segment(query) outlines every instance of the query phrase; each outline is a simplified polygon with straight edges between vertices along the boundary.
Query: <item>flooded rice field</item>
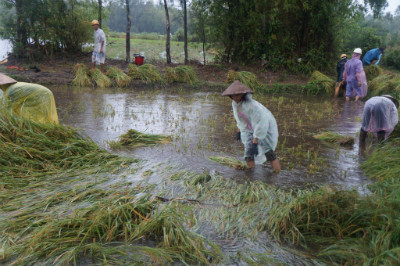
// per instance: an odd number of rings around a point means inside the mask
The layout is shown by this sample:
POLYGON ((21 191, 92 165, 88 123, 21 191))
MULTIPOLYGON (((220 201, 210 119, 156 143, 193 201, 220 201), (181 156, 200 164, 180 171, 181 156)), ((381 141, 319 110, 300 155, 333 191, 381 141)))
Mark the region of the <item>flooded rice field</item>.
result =
MULTIPOLYGON (((293 95, 282 96, 264 95, 256 95, 254 98, 269 108, 277 120, 280 136, 276 152, 283 164, 283 171, 278 174, 273 173, 270 165, 259 166, 252 170, 239 171, 227 166, 220 165, 209 160, 209 156, 229 156, 243 159, 243 145, 235 139, 236 124, 233 117, 230 98, 222 98, 218 92, 189 92, 154 90, 138 91, 123 91, 72 89, 53 89, 61 122, 83 130, 87 135, 104 148, 109 149, 107 143, 116 139, 128 130, 133 129, 150 134, 161 134, 173 136, 173 141, 169 144, 114 152, 132 155, 146 161, 146 168, 153 170, 161 165, 194 172, 214 171, 225 177, 241 181, 253 181, 258 180, 281 187, 305 187, 317 184, 329 184, 362 190, 367 180, 359 168, 360 163, 357 136, 360 126, 363 103, 347 102, 328 98, 293 95), (341 147, 324 143, 313 138, 313 134, 328 130, 355 137, 355 144, 351 147, 341 147)), ((163 180, 156 172, 150 177, 157 183, 163 180)))

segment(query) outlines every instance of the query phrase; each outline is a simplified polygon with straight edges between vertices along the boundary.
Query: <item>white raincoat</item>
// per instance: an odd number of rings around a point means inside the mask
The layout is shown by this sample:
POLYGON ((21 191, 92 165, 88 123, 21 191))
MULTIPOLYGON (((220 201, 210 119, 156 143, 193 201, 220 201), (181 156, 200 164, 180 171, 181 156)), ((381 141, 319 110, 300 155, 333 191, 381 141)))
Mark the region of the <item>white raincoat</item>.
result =
POLYGON ((271 150, 274 151, 277 145, 279 135, 276 120, 270 111, 260 103, 252 99, 252 94, 246 94, 246 100, 239 103, 232 101, 233 112, 239 129, 241 133, 241 140, 245 147, 245 157, 249 157, 248 154, 249 149, 254 138, 258 138, 258 154, 255 158, 255 164, 263 164, 266 160, 265 153, 271 150))

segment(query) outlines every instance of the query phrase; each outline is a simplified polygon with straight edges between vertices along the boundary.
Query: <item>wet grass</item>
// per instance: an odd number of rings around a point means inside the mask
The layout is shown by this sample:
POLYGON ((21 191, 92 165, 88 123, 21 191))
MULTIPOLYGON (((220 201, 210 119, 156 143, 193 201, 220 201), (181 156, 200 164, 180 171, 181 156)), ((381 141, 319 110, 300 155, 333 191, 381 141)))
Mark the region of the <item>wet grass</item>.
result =
POLYGON ((136 130, 132 129, 131 129, 119 137, 117 141, 112 141, 108 143, 111 148, 113 149, 117 149, 125 147, 134 148, 142 147, 146 146, 150 146, 158 144, 166 144, 170 142, 171 141, 171 137, 162 135, 148 134, 142 133, 136 130))
POLYGON ((315 135, 313 137, 319 140, 323 141, 337 144, 345 146, 352 146, 354 143, 354 138, 349 136, 342 135, 335 132, 330 131, 326 131, 315 135))
POLYGON ((238 160, 234 158, 221 156, 212 156, 214 157, 209 157, 209 161, 210 160, 217 163, 231 167, 232 167, 238 170, 244 170, 249 169, 249 168, 245 162, 238 160))

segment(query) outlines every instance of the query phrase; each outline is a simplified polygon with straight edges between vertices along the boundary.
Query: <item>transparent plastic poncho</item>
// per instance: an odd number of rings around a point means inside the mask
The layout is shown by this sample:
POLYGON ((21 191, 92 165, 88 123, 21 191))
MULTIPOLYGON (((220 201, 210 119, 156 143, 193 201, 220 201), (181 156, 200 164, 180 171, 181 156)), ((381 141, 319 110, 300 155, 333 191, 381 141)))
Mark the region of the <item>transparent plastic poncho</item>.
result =
POLYGON ((245 101, 241 101, 238 105, 235 101, 232 101, 233 113, 239 129, 241 133, 241 140, 245 147, 245 158, 254 138, 258 138, 258 154, 255 158, 255 164, 263 164, 266 160, 265 153, 270 150, 274 151, 277 145, 279 135, 276 120, 270 111, 260 103, 252 99, 252 95, 247 93, 245 101))
POLYGON ((54 97, 52 92, 47 88, 43 86, 37 84, 18 82, 17 83, 10 85, 6 90, 4 94, 4 101, 7 107, 11 109, 14 114, 19 115, 25 118, 41 123, 58 123, 58 117, 54 97))
POLYGON ((394 103, 389 98, 377 96, 370 99, 365 103, 363 114, 362 125, 362 130, 373 133, 376 137, 378 131, 385 131, 385 138, 387 138, 393 131, 398 122, 398 111, 394 103))

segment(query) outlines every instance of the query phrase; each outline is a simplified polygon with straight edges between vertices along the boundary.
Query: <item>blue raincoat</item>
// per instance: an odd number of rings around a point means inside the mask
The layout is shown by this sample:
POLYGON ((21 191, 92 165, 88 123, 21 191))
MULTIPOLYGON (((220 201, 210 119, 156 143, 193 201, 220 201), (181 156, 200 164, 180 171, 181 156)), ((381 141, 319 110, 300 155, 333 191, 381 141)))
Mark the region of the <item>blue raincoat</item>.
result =
POLYGON ((374 64, 377 65, 378 65, 380 61, 382 54, 382 52, 380 48, 376 48, 367 52, 364 56, 362 60, 363 64, 366 65, 370 65, 373 60, 379 60, 374 64))
POLYGON ((274 151, 277 145, 279 135, 276 120, 270 111, 260 103, 252 99, 252 94, 246 94, 246 100, 239 103, 232 101, 233 113, 239 129, 241 133, 241 140, 245 147, 245 152, 244 157, 249 157, 249 150, 254 138, 258 138, 258 154, 255 158, 255 164, 263 164, 266 160, 265 153, 271 150, 274 151))

